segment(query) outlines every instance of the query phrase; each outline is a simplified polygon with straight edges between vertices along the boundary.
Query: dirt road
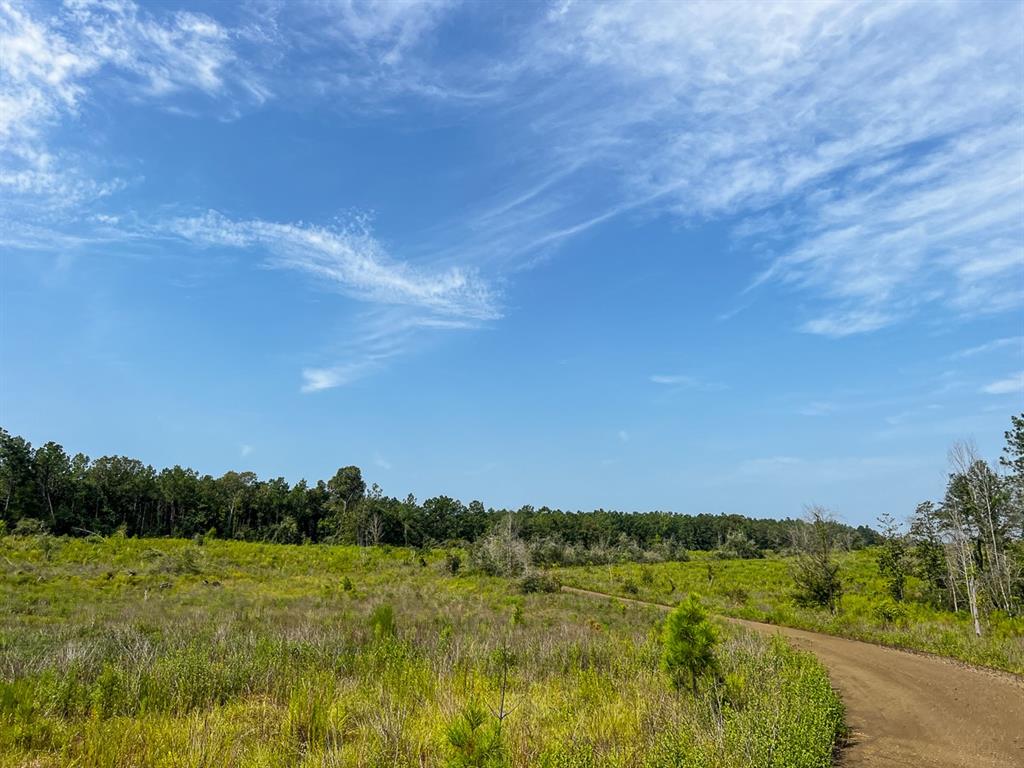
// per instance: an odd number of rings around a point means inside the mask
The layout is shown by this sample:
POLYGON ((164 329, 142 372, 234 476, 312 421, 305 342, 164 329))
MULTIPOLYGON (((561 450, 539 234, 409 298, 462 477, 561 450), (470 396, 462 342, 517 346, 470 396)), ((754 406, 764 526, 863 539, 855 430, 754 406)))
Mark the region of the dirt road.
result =
MULTIPOLYGON (((763 633, 784 635, 797 647, 813 652, 827 668, 833 685, 840 694, 846 707, 850 741, 838 763, 845 768, 875 767, 914 768, 1024 768, 1024 678, 968 666, 940 658, 807 631, 735 619, 727 619, 763 633)), ((666 605, 622 598, 563 586, 565 591, 668 609, 666 605)))

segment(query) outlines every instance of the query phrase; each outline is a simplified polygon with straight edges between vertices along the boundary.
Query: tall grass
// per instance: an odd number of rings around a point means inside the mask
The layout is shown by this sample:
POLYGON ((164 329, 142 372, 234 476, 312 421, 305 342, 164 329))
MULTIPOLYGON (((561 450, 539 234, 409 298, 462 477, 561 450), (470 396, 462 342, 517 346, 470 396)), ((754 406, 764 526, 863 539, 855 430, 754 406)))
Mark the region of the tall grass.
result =
POLYGON ((675 691, 659 668, 659 610, 618 606, 562 593, 519 594, 514 583, 450 570, 442 552, 425 557, 410 550, 127 539, 75 540, 6 537, 0 545, 0 766, 145 768, 193 766, 620 766, 624 768, 683 766, 827 766, 843 713, 817 661, 780 643, 726 628, 719 652, 721 680, 693 695, 675 691))
POLYGON ((913 576, 907 580, 905 602, 893 603, 877 567, 875 550, 862 550, 846 554, 841 559, 844 593, 837 613, 797 605, 792 598, 794 586, 788 559, 775 557, 756 560, 718 560, 699 553, 689 562, 642 565, 626 564, 558 569, 557 576, 566 585, 672 605, 691 591, 703 594, 715 612, 725 615, 824 632, 909 649, 936 653, 971 663, 1024 674, 1024 618, 1010 618, 996 611, 985 618, 983 637, 975 637, 969 615, 936 609, 923 602, 923 584, 913 576))

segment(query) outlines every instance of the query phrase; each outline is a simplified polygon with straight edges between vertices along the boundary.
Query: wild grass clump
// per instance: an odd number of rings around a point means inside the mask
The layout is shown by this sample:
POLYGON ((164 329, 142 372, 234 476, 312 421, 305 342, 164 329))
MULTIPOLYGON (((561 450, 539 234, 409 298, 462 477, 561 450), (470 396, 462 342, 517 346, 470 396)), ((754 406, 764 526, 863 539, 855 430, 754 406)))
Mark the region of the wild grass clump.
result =
POLYGON ((337 696, 337 682, 335 677, 329 674, 320 674, 301 679, 289 690, 283 730, 285 737, 296 745, 299 750, 306 751, 316 748, 333 748, 342 745, 347 723, 347 713, 344 706, 337 696))
POLYGON ((369 625, 375 638, 387 638, 394 637, 396 632, 394 613, 393 607, 389 604, 383 604, 375 607, 369 618, 369 625))

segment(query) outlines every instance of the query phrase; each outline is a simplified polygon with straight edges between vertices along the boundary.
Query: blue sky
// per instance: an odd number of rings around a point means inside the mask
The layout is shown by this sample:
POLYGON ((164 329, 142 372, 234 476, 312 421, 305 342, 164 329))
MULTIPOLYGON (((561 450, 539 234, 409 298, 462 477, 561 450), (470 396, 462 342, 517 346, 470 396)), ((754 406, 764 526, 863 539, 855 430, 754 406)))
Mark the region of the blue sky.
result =
POLYGON ((942 494, 949 444, 967 438, 994 459, 1011 414, 1024 409, 1024 6, 1017 4, 749 4, 376 2, 203 4, 0 1, 0 424, 39 443, 53 438, 74 452, 131 454, 157 466, 182 463, 213 474, 244 467, 266 476, 321 478, 352 462, 393 495, 445 493, 490 504, 797 515, 804 503, 824 503, 852 523, 868 522, 942 494))

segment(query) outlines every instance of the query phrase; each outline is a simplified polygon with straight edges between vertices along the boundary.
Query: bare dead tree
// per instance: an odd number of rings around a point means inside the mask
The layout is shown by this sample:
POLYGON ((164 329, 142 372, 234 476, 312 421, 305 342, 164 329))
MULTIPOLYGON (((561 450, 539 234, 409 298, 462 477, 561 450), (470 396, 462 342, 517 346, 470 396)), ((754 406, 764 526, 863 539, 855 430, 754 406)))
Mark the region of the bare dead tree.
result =
POLYGON ((379 546, 383 537, 384 529, 384 521, 378 510, 375 510, 368 520, 367 527, 368 537, 373 546, 379 546))
MULTIPOLYGON (((974 555, 974 546, 976 534, 968 507, 968 500, 957 486, 957 477, 954 473, 942 507, 943 529, 948 558, 956 581, 963 587, 966 596, 974 627, 975 634, 980 637, 982 633, 979 616, 977 566, 974 555)), ((955 468, 960 458, 959 449, 955 446, 950 452, 950 462, 955 468)))
POLYGON ((957 492, 962 496, 964 509, 972 518, 977 534, 977 547, 981 561, 978 576, 988 598, 994 606, 1012 614, 1014 610, 1013 588, 1016 576, 1016 566, 1007 555, 1007 535, 1010 522, 1009 494, 1004 491, 1002 478, 983 460, 978 457, 975 445, 961 441, 951 448, 950 457, 957 492))

